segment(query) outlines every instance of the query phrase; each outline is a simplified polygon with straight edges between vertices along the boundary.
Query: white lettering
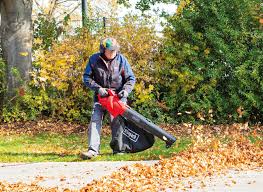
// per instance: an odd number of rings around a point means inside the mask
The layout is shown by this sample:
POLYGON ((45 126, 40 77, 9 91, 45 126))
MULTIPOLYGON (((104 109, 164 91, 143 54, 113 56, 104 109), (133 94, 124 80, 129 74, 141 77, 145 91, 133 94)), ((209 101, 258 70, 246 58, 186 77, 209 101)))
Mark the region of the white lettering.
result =
POLYGON ((123 134, 131 140, 135 142, 137 142, 138 138, 139 138, 139 134, 138 134, 131 130, 127 128, 124 128, 123 133, 123 134))

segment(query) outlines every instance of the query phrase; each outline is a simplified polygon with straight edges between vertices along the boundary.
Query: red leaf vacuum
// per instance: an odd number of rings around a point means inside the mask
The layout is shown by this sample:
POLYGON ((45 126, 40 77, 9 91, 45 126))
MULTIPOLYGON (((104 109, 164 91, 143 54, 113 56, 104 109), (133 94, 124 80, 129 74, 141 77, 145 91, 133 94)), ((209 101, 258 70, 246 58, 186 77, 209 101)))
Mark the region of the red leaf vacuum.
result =
POLYGON ((118 117, 120 116, 126 120, 128 124, 132 124, 159 138, 165 142, 167 148, 171 147, 171 146, 176 140, 176 138, 164 130, 147 119, 143 116, 121 101, 115 92, 109 89, 108 90, 108 95, 109 96, 105 97, 98 96, 99 102, 113 117, 118 117))

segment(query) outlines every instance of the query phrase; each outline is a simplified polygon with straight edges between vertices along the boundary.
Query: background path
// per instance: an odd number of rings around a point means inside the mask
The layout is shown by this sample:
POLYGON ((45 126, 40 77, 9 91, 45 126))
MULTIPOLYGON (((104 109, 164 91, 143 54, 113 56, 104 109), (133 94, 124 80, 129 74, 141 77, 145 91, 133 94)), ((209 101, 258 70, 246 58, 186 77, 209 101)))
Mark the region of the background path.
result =
MULTIPOLYGON (((57 187, 62 190, 66 188, 78 190, 94 179, 97 179, 105 175, 108 175, 117 170, 121 167, 127 165, 131 165, 137 163, 141 163, 151 165, 158 161, 126 161, 110 162, 65 162, 29 163, 0 163, 0 181, 5 181, 9 183, 13 183, 22 182, 27 184, 31 184, 33 183, 46 188, 57 187)), ((190 191, 218 191, 222 192, 227 191, 237 191, 235 192, 246 191, 261 192, 263 189, 263 168, 246 171, 240 171, 230 170, 225 174, 217 175, 207 178, 201 182, 193 178, 186 179, 185 183, 192 183, 192 187, 187 189, 190 191)))
POLYGON ((97 162, 58 162, 36 163, 0 163, 0 181, 5 181, 9 183, 13 183, 22 182, 28 184, 35 183, 40 186, 48 188, 53 187, 58 187, 59 189, 63 189, 67 188, 72 189, 80 189, 93 180, 103 176, 108 175, 122 167, 126 165, 131 165, 137 163, 152 164, 157 161, 122 161, 108 162, 99 161, 97 162))

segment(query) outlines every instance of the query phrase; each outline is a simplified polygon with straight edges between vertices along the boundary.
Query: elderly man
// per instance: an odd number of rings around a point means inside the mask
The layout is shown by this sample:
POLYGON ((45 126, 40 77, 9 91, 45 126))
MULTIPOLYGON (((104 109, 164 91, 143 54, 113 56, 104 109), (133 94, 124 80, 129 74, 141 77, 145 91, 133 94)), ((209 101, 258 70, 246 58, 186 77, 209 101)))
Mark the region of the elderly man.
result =
MULTIPOLYGON (((80 153, 83 159, 90 159, 97 156, 99 154, 100 144, 100 136, 103 118, 105 111, 102 107, 98 102, 97 94, 103 97, 108 95, 107 89, 110 89, 116 92, 123 102, 126 102, 129 94, 133 89, 135 82, 135 77, 129 63, 125 57, 121 54, 119 52, 120 47, 118 43, 115 38, 107 37, 109 38, 102 39, 100 43, 100 52, 95 54, 91 56, 85 70, 83 77, 84 84, 92 90, 94 91, 94 101, 93 110, 89 126, 88 137, 88 151, 80 153)), ((112 133, 116 132, 115 127, 111 125, 112 133)), ((113 117, 111 115, 111 122, 113 121, 113 117)))

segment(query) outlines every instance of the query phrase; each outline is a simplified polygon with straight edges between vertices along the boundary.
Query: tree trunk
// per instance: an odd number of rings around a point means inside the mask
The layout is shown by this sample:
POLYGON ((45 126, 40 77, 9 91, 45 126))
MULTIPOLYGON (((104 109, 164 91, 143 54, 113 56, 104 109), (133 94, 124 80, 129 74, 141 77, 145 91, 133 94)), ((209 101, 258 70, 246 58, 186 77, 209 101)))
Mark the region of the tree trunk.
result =
POLYGON ((0 0, 1 6, 1 41, 3 53, 3 57, 7 64, 7 97, 9 98, 15 96, 16 92, 21 86, 25 85, 30 78, 29 72, 32 66, 31 59, 32 40, 33 36, 32 27, 32 0, 0 0))

